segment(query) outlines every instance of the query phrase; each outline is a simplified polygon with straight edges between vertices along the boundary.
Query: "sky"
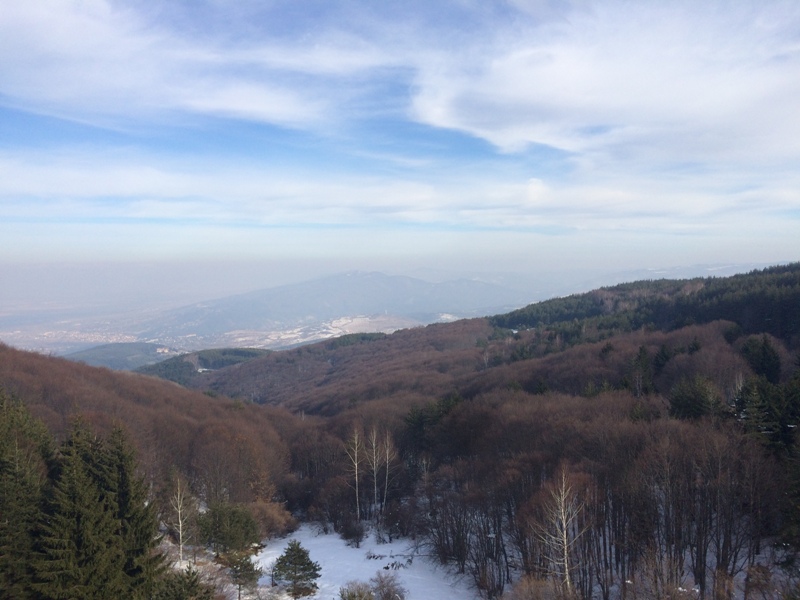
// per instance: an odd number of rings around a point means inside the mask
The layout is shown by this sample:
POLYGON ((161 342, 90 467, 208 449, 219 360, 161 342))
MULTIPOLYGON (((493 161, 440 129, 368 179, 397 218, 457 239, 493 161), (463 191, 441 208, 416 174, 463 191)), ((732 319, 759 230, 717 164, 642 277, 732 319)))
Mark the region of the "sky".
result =
MULTIPOLYGON (((68 273, 100 290, 111 272, 146 278, 161 290, 180 285, 242 291, 339 270, 500 269, 529 272, 612 270, 739 262, 786 262, 800 259, 800 4, 794 0, 507 0, 361 0, 36 0, 0 0, 0 273, 21 298, 54 291, 53 273, 68 273)), ((61 276, 62 292, 74 278, 61 276)))

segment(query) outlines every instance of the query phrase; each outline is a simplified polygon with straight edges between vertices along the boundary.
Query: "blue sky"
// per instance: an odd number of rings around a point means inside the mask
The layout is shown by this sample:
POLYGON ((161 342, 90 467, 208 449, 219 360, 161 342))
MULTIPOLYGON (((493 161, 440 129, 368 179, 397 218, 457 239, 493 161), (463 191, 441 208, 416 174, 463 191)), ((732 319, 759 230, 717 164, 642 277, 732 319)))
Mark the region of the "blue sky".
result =
POLYGON ((616 0, 404 1, 203 0, 156 2, 149 0, 0 0, 0 265, 208 261, 303 265, 309 269, 446 267, 616 269, 728 262, 779 262, 800 259, 800 4, 793 0, 623 1, 616 0))

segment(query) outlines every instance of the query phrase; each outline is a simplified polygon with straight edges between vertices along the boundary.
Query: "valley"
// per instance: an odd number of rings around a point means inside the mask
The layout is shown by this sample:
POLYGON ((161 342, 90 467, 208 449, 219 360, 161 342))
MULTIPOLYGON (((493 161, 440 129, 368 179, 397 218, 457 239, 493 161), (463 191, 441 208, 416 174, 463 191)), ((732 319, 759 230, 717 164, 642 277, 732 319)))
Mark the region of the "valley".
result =
MULTIPOLYGON (((30 478, 15 479, 7 467, 0 468, 0 483, 36 497, 59 472, 43 468, 50 460, 63 461, 87 429, 104 449, 121 428, 134 450, 150 509, 175 545, 213 554, 228 578, 239 556, 259 540, 280 548, 300 524, 337 535, 352 546, 402 540, 467 586, 474 598, 530 599, 545 594, 589 600, 671 597, 688 589, 697 598, 791 597, 800 584, 791 567, 800 547, 795 433, 800 420, 800 264, 789 264, 729 277, 636 281, 534 304, 512 312, 379 333, 352 333, 282 350, 213 349, 175 356, 137 372, 109 370, 0 345, 3 441, 18 430, 8 419, 23 410, 53 441, 42 445, 0 443, 1 465, 31 464, 30 478), (175 490, 182 490, 182 517, 176 516, 175 490)), ((21 585, 44 570, 25 575, 0 562, 0 571, 21 585)), ((24 536, 35 549, 39 530, 33 525, 24 536)), ((20 512, 21 523, 46 517, 20 512)), ((19 505, 5 504, 3 511, 21 511, 19 505)), ((244 592, 256 594, 257 579, 244 592)))

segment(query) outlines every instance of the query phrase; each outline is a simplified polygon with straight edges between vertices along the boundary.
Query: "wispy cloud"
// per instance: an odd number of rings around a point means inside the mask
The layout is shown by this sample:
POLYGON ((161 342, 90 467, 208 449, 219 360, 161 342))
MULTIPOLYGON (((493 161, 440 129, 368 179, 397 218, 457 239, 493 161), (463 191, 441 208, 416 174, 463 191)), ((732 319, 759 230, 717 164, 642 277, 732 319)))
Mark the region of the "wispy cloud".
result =
POLYGON ((800 89, 800 9, 790 3, 648 3, 611 2, 582 4, 551 21, 531 25, 498 41, 476 62, 463 63, 456 52, 444 68, 420 71, 419 92, 413 101, 417 117, 433 124, 463 129, 512 151, 531 143, 547 144, 576 153, 616 160, 645 158, 663 162, 749 160, 760 162, 797 157, 800 117, 792 104, 800 89))
MULTIPOLYGON (((746 230, 783 230, 800 212, 800 110, 800 6, 788 1, 542 2, 337 3, 183 1, 163 4, 109 0, 9 2, 0 13, 0 107, 87 124, 72 140, 49 138, 44 124, 40 144, 9 136, 0 141, 0 211, 7 222, 166 224, 205 227, 417 227, 450 231, 500 231, 568 236, 652 232, 733 237, 746 230), (121 132, 113 142, 92 134, 95 127, 121 132)), ((797 249, 789 237, 781 239, 783 249, 797 249)))
POLYGON ((793 157, 800 151, 800 121, 794 100, 800 92, 800 8, 789 2, 630 3, 618 1, 567 4, 560 12, 521 12, 513 16, 478 13, 489 20, 471 32, 427 22, 415 29, 420 20, 407 15, 380 15, 364 6, 363 15, 352 11, 317 22, 311 14, 266 14, 254 33, 236 38, 242 23, 233 20, 230 31, 179 29, 121 2, 44 0, 34 3, 11 3, 0 20, 3 95, 9 102, 58 112, 131 116, 158 111, 183 111, 229 115, 247 120, 312 127, 343 114, 351 116, 375 81, 402 73, 400 84, 407 78, 409 115, 427 125, 457 129, 485 139, 509 152, 531 144, 543 144, 581 154, 602 153, 615 160, 634 150, 660 161, 727 159, 770 160, 793 157), (295 39, 279 35, 286 18, 297 18, 295 39), (346 15, 361 17, 345 23, 346 15))

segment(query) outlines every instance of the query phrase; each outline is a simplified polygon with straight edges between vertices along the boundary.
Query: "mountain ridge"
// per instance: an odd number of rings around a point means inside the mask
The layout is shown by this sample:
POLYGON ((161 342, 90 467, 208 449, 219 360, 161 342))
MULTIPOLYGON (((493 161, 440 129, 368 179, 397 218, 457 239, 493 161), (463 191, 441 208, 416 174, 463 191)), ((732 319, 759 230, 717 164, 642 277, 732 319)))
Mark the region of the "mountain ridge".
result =
MULTIPOLYGON (((267 355, 232 367, 193 376, 190 386, 242 399, 310 411, 336 412, 349 402, 348 397, 368 399, 390 396, 419 399, 419 390, 435 390, 435 395, 485 389, 482 379, 495 379, 492 373, 526 390, 555 389, 580 394, 586 387, 625 386, 626 362, 635 361, 637 344, 643 345, 648 331, 661 341, 646 343, 654 356, 662 343, 687 350, 695 337, 726 356, 725 360, 735 363, 731 342, 755 334, 771 335, 790 350, 800 347, 800 262, 728 278, 639 281, 535 304, 511 313, 399 331, 389 336, 341 346, 332 340, 267 355), (574 356, 584 355, 588 347, 604 359, 594 366, 597 372, 561 377, 554 366, 551 373, 534 366, 548 364, 549 358, 574 349, 574 356), (513 319, 531 313, 542 313, 529 323, 513 319)), ((720 374, 720 386, 728 384, 720 374)))

